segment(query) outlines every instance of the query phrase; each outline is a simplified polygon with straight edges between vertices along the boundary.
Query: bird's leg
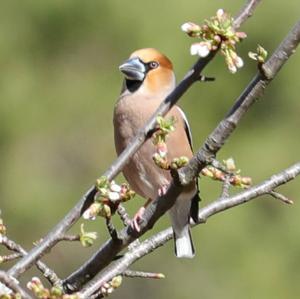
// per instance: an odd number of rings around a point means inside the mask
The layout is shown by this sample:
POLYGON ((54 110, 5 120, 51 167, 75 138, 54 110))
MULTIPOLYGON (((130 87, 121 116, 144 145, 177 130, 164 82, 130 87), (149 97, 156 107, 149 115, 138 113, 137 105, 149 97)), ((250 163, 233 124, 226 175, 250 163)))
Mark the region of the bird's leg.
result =
MULTIPOLYGON (((138 211, 134 216, 130 226, 138 232, 140 232, 140 223, 143 218, 143 215, 147 206, 152 202, 152 199, 149 198, 146 202, 138 211)), ((167 184, 163 184, 158 190, 158 194, 160 197, 166 194, 166 192, 168 189, 169 185, 167 184)))
POLYGON ((160 197, 165 195, 169 187, 169 185, 167 184, 163 184, 158 190, 158 194, 160 197))
POLYGON ((149 198, 146 202, 138 211, 134 216, 131 223, 131 227, 137 231, 138 232, 140 232, 140 225, 139 225, 142 219, 143 219, 143 215, 147 206, 152 202, 152 199, 149 198))

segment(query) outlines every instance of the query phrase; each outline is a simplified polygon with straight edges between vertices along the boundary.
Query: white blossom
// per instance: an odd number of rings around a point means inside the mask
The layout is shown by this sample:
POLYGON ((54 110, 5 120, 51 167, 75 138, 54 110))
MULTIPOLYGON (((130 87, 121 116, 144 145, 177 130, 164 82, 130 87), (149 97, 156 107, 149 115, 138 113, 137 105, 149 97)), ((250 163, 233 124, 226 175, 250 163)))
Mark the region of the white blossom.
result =
POLYGON ((181 30, 184 32, 189 33, 197 31, 200 31, 201 27, 198 25, 192 22, 187 22, 181 25, 181 30))
POLYGON ((218 9, 216 15, 219 20, 223 17, 224 14, 224 10, 222 9, 218 9))
POLYGON ((199 55, 201 57, 206 57, 210 52, 210 48, 208 43, 206 42, 201 42, 199 43, 195 43, 191 45, 190 51, 191 55, 199 55))
POLYGON ((238 56, 235 60, 235 64, 238 68, 242 68, 244 64, 244 63, 241 57, 238 56))
POLYGON ((118 192, 118 194, 121 190, 121 186, 117 184, 113 181, 112 181, 110 185, 110 190, 114 192, 118 192))
POLYGON ((93 209, 89 208, 83 213, 82 217, 86 220, 95 220, 96 218, 96 214, 95 216, 93 212, 92 214, 92 210, 93 209))
POLYGON ((229 71, 234 74, 235 73, 237 72, 237 67, 233 64, 229 64, 228 67, 229 71))
POLYGON ((108 191, 108 198, 113 201, 121 199, 120 198, 120 194, 117 192, 110 191, 109 193, 108 191))

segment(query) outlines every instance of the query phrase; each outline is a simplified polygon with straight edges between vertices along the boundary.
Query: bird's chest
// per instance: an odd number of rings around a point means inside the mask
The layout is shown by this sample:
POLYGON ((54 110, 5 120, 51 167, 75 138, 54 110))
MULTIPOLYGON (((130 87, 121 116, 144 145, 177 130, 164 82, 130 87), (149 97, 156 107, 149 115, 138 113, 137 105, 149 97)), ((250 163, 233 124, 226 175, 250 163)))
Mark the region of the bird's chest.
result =
MULTIPOLYGON (((155 198, 157 195, 157 191, 160 186, 167 183, 169 179, 167 172, 158 168, 153 161, 152 157, 155 152, 155 147, 152 143, 152 140, 147 140, 141 147, 129 160, 123 170, 125 176, 129 183, 140 195, 151 198, 155 198)), ((119 103, 116 107, 114 117, 115 141, 116 148, 118 155, 119 155, 136 135, 140 128, 142 128, 153 113, 157 107, 148 107, 148 110, 144 107, 140 107, 138 103, 133 106, 129 105, 123 106, 123 103, 119 103)))
POLYGON ((116 147, 118 155, 125 149, 132 139, 145 124, 154 112, 158 105, 154 105, 151 101, 147 102, 143 101, 143 103, 138 101, 134 101, 129 98, 125 98, 118 102, 115 108, 114 115, 114 127, 115 139, 116 147))

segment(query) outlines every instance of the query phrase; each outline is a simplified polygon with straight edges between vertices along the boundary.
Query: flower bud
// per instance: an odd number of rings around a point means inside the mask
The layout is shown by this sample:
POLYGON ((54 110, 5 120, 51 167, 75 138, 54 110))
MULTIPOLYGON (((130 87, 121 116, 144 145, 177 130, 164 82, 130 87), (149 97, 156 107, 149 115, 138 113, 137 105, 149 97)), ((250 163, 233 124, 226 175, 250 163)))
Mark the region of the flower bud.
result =
POLYGON ((106 218, 110 218, 112 214, 111 209, 107 204, 102 204, 101 208, 99 212, 99 216, 106 218))
POLYGON ((214 176, 213 172, 207 167, 206 167, 201 170, 201 174, 207 177, 213 178, 214 176))
POLYGON ((122 283, 122 276, 120 275, 116 276, 111 280, 111 286, 115 289, 119 287, 122 283))
POLYGON ((63 291, 60 287, 56 286, 55 286, 51 288, 51 298, 52 296, 56 297, 59 297, 63 295, 63 291))
POLYGON ((109 193, 108 191, 108 197, 111 201, 115 201, 120 200, 120 195, 119 193, 110 191, 109 193))
POLYGON ((237 67, 238 68, 242 68, 244 64, 244 63, 241 57, 237 56, 235 60, 235 64, 237 67))
POLYGON ((96 180, 96 186, 98 189, 101 188, 107 188, 109 183, 107 178, 106 176, 102 176, 96 180))
POLYGON ((210 43, 206 42, 198 42, 200 43, 195 43, 191 45, 190 51, 191 55, 198 55, 203 58, 204 57, 206 57, 210 52, 211 47, 210 43))
POLYGON ((233 158, 229 158, 226 160, 224 160, 224 163, 227 170, 232 172, 236 170, 235 162, 233 158))
POLYGON ((222 20, 222 18, 223 18, 225 13, 223 9, 218 9, 216 15, 218 20, 222 20))
POLYGON ((187 33, 199 31, 201 30, 201 27, 198 25, 192 22, 187 22, 181 25, 181 30, 187 33))
POLYGON ((248 187, 252 185, 252 178, 250 177, 242 177, 241 182, 244 187, 248 187))
POLYGON ((119 192, 117 193, 121 192, 121 186, 117 184, 113 181, 112 181, 110 185, 110 190, 114 192, 119 192))
POLYGON ((163 158, 165 158, 167 154, 168 151, 167 146, 165 142, 159 142, 157 145, 157 153, 163 158))
POLYGON ((100 211, 101 207, 101 204, 97 202, 96 202, 92 204, 91 205, 83 214, 82 217, 87 220, 95 220, 96 217, 100 211))
POLYGON ((5 225, 4 224, 0 222, 0 235, 3 234, 1 235, 5 235, 7 230, 5 225))
POLYGON ((247 36, 248 35, 244 32, 235 32, 235 35, 240 39, 245 39, 247 36))

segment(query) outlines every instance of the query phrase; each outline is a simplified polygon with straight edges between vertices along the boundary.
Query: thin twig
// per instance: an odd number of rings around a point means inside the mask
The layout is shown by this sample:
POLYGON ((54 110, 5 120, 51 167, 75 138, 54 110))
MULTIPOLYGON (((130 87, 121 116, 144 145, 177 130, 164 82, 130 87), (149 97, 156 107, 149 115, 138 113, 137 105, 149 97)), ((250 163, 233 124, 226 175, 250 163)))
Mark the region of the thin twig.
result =
POLYGON ((123 276, 133 278, 144 278, 157 279, 161 279, 165 278, 165 275, 161 273, 143 272, 143 271, 125 270, 122 274, 123 276))
POLYGON ((272 197, 281 201, 286 204, 294 204, 294 202, 282 194, 274 191, 272 191, 268 193, 272 196, 272 197))
POLYGON ((225 165, 220 162, 216 159, 212 158, 214 159, 211 159, 210 165, 217 169, 221 171, 225 174, 231 174, 227 169, 225 165))
MULTIPOLYGON (((49 281, 51 285, 61 285, 61 281, 53 270, 52 270, 42 262, 37 260, 36 264, 37 268, 42 272, 45 278, 49 281)), ((28 253, 21 246, 12 240, 11 240, 6 236, 0 235, 0 244, 4 245, 6 248, 17 253, 23 254, 21 255, 24 256, 28 253)))
POLYGON ((67 234, 62 236, 58 239, 61 241, 68 241, 72 242, 81 240, 80 239, 80 235, 79 234, 77 235, 69 235, 67 234))
POLYGON ((229 196, 229 189, 231 185, 230 182, 230 175, 225 175, 225 178, 222 185, 222 189, 220 198, 225 199, 223 198, 228 198, 229 196))
POLYGON ((21 253, 12 253, 14 254, 4 255, 0 256, 0 264, 3 263, 11 261, 19 258, 23 256, 22 255, 21 253))
POLYGON ((234 22, 234 26, 235 28, 239 28, 243 22, 244 23, 249 17, 251 17, 256 7, 261 1, 262 0, 248 0, 244 6, 243 6, 238 14, 235 18, 234 22))
POLYGON ((2 271, 0 271, 0 282, 1 282, 7 287, 13 291, 13 293, 17 293, 21 295, 22 299, 32 299, 32 297, 21 287, 20 286, 15 279, 9 276, 6 272, 2 271))
POLYGON ((118 238, 118 236, 117 231, 112 222, 111 218, 109 217, 110 218, 106 218, 106 226, 110 235, 113 240, 117 240, 118 238))
POLYGON ((125 207, 120 203, 117 209, 117 213, 120 217, 122 222, 125 227, 129 225, 130 225, 131 221, 129 216, 127 212, 126 211, 125 207))

